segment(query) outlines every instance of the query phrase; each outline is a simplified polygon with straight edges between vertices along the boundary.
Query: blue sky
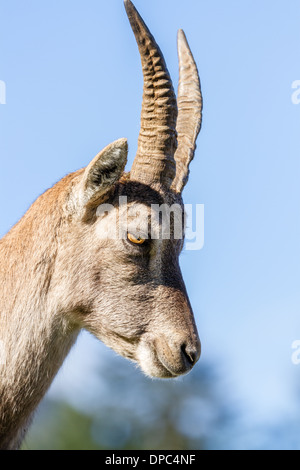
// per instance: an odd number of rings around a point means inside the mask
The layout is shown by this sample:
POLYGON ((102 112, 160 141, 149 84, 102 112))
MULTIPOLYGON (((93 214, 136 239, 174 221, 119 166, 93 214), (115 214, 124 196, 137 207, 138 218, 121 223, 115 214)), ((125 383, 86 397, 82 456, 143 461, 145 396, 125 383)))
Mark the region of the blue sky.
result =
MULTIPOLYGON (((178 78, 176 35, 178 27, 185 30, 199 67, 204 99, 203 126, 185 195, 185 203, 205 205, 205 245, 202 251, 183 253, 181 264, 203 344, 202 361, 214 361, 224 376, 224 391, 242 407, 244 425, 282 422, 299 412, 300 401, 296 394, 300 377, 300 368, 291 363, 291 343, 300 338, 300 248, 300 155, 299 148, 300 126, 300 106, 292 103, 292 83, 300 78, 299 46, 300 42, 300 1, 216 0, 153 0, 145 2, 136 0, 136 5, 161 46, 176 87, 178 78)), ((0 105, 0 150, 2 169, 0 176, 0 232, 2 236, 19 219, 36 197, 67 173, 84 166, 107 144, 120 137, 128 137, 130 146, 129 169, 136 151, 142 91, 142 76, 138 52, 121 0, 53 1, 1 1, 1 49, 0 78, 7 86, 6 105, 0 105)), ((64 369, 65 376, 74 367, 71 357, 64 369)), ((77 347, 84 349, 90 340, 84 336, 77 347)), ((60 374, 60 390, 64 379, 60 374)), ((83 360, 82 373, 87 369, 83 360)))

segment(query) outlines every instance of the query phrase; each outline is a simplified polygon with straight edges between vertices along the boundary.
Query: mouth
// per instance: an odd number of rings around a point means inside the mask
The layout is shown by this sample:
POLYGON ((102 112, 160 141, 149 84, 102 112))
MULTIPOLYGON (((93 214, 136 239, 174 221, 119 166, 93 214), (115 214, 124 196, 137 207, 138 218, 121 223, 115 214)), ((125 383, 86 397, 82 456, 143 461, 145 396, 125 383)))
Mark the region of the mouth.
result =
POLYGON ((167 342, 163 339, 155 341, 144 340, 141 340, 136 352, 136 360, 142 370, 147 376, 164 379, 169 379, 178 377, 187 374, 193 367, 199 358, 200 353, 196 358, 192 358, 186 353, 182 347, 176 350, 176 355, 167 344, 167 342))
POLYGON ((192 340, 183 341, 181 337, 174 341, 170 341, 170 338, 162 335, 155 337, 146 333, 139 334, 133 337, 126 337, 115 332, 111 332, 102 341, 108 346, 125 358, 137 364, 144 374, 152 378, 169 379, 173 379, 186 374, 190 372, 200 357, 201 347, 199 339, 197 336, 192 340), (110 341, 106 341, 109 335, 110 341))
MULTIPOLYGON (((180 373, 176 373, 162 361, 158 354, 156 353, 151 357, 152 361, 152 363, 151 364, 147 364, 146 369, 147 369, 146 374, 156 378, 167 379, 179 377, 181 375, 180 373)), ((145 364, 140 364, 141 368, 145 373, 145 364)))

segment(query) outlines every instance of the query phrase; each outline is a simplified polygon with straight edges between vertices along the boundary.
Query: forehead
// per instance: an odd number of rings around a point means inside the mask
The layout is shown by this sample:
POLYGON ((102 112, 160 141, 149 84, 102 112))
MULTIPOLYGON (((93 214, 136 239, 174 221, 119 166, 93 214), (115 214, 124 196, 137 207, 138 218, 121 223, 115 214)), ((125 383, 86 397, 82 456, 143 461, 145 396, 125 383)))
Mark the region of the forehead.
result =
POLYGON ((129 203, 139 203, 149 207, 154 204, 162 205, 163 204, 173 205, 174 204, 178 204, 183 206, 182 195, 171 191, 162 191, 160 187, 159 189, 154 186, 150 186, 136 181, 131 181, 125 178, 129 178, 129 173, 116 185, 113 199, 118 205, 118 200, 119 196, 126 196, 129 203))
MULTIPOLYGON (((170 206, 177 204, 183 207, 183 203, 182 199, 181 194, 175 193, 171 191, 161 191, 163 190, 154 186, 150 186, 136 181, 131 181, 128 179, 123 182, 124 183, 119 183, 116 189, 115 196, 126 196, 129 203, 141 204, 150 207, 154 205, 160 205, 166 204, 170 206)), ((126 176, 129 178, 129 175, 126 176)))
POLYGON ((166 200, 168 195, 164 194, 149 186, 139 182, 129 180, 119 184, 116 189, 115 196, 116 200, 119 196, 127 197, 128 203, 137 203, 142 204, 146 206, 151 206, 151 204, 163 204, 166 200))
POLYGON ((184 235, 184 208, 181 198, 175 197, 169 194, 162 194, 149 186, 130 181, 125 184, 121 184, 116 190, 111 204, 100 206, 97 212, 100 224, 105 220, 105 224, 109 225, 113 224, 118 226, 118 230, 122 229, 122 232, 127 232, 147 238, 164 239, 182 239, 184 235))

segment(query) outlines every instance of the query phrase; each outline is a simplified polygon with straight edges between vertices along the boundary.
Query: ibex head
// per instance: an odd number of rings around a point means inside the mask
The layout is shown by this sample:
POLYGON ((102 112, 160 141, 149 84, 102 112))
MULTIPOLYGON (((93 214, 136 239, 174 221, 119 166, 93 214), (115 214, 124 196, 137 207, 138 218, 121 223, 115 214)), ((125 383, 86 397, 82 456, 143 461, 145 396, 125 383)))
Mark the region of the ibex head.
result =
POLYGON ((177 239, 174 233, 176 223, 183 227, 184 219, 182 212, 173 215, 169 237, 161 236, 161 219, 152 219, 152 205, 174 205, 183 209, 182 191, 188 179, 189 165, 194 155, 196 141, 201 125, 202 99, 197 68, 183 31, 179 30, 178 41, 180 68, 180 81, 177 101, 163 56, 156 42, 130 0, 125 0, 125 7, 140 50, 144 77, 144 92, 138 149, 130 174, 124 174, 127 157, 127 140, 121 139, 108 146, 94 159, 86 169, 75 174, 68 203, 69 219, 68 235, 63 243, 64 247, 56 262, 67 273, 62 289, 65 300, 68 292, 68 311, 77 325, 87 329, 120 354, 138 363, 143 371, 150 376, 165 378, 175 377, 189 371, 200 357, 200 343, 192 311, 180 269, 178 259, 183 246, 183 239, 177 239), (111 226, 117 227, 118 236, 103 236, 103 233, 112 233, 111 226))

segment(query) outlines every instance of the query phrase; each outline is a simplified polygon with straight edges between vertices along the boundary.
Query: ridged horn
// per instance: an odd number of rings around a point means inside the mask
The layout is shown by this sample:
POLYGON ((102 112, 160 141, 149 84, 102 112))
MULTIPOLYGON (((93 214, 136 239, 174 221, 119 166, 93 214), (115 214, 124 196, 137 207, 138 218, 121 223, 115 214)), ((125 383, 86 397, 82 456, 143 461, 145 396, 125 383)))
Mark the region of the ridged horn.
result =
POLYGON ((203 103, 199 76, 196 64, 189 46, 184 32, 179 29, 178 36, 179 76, 179 80, 178 97, 177 101, 178 107, 177 132, 178 136, 178 147, 175 153, 176 169, 176 176, 172 184, 171 189, 180 194, 188 181, 189 173, 189 166, 194 157, 196 146, 196 141, 201 128, 203 103))
POLYGON ((127 14, 136 39, 141 57, 144 79, 144 88, 141 118, 141 127, 138 142, 138 150, 130 174, 130 179, 138 181, 148 185, 157 184, 168 189, 173 181, 176 173, 176 167, 174 156, 177 146, 176 124, 177 120, 177 102, 171 79, 162 53, 154 38, 145 24, 143 20, 130 0, 124 1, 127 14))

